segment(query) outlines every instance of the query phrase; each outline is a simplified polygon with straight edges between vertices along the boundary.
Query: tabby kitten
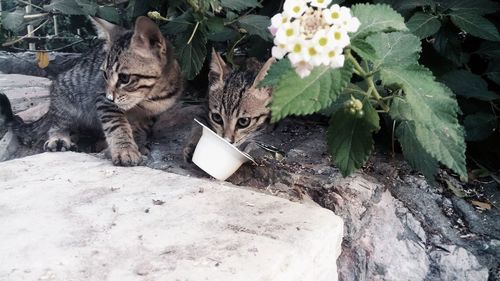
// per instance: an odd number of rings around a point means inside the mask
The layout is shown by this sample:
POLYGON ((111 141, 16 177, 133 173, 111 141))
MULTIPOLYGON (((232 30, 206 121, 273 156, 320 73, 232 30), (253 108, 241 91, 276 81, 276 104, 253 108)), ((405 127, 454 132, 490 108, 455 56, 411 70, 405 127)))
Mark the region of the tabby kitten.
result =
MULTIPOLYGON (((147 139, 154 117, 171 107, 184 89, 179 67, 170 44, 162 35, 157 25, 147 17, 139 17, 136 21, 134 31, 129 31, 100 19, 92 19, 101 40, 91 51, 84 55, 75 66, 57 77, 51 88, 49 110, 43 117, 33 123, 26 124, 11 114, 7 117, 14 132, 24 143, 33 144, 46 140, 43 146, 46 151, 63 151, 76 149, 71 135, 79 130, 94 131, 105 136, 114 165, 132 166, 137 165, 142 161, 141 153, 147 153, 147 139)), ((6 108, 11 106, 0 99, 1 112, 9 112, 6 108)))
MULTIPOLYGON (((268 123, 270 112, 268 105, 271 100, 272 89, 268 87, 258 88, 257 86, 265 76, 270 67, 274 61, 273 57, 263 64, 252 58, 247 61, 247 66, 245 70, 233 70, 228 66, 217 52, 213 51, 211 61, 209 75, 209 81, 208 102, 206 110, 206 115, 201 119, 214 131, 229 142, 243 149, 251 139, 261 133, 268 123)), ((201 129, 196 125, 196 129, 184 150, 184 156, 186 161, 190 161, 196 145, 201 135, 201 129)))

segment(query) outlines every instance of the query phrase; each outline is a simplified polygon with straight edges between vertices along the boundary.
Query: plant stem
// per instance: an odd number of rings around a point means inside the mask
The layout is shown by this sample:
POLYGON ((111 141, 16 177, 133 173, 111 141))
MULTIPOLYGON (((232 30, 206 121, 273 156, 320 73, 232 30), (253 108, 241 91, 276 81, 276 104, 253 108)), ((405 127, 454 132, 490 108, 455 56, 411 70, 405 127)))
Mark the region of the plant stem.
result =
POLYGON ((359 73, 356 74, 366 79, 367 74, 355 58, 352 56, 351 51, 348 47, 346 50, 345 48, 345 55, 348 61, 349 60, 354 65, 354 69, 359 73))
POLYGON ((188 46, 191 42, 198 28, 200 23, 198 22, 197 22, 189 39, 187 43, 188 46))

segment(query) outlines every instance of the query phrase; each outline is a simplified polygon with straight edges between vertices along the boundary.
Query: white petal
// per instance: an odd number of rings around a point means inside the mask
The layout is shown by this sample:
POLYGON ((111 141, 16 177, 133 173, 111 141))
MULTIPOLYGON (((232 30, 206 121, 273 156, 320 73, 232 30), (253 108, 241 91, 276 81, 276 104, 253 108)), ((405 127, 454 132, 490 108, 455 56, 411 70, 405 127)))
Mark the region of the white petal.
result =
POLYGON ((277 59, 281 59, 287 54, 287 50, 278 46, 273 46, 271 52, 272 50, 272 56, 276 58, 277 59))
POLYGON ((356 17, 352 17, 348 23, 346 27, 346 30, 349 32, 356 32, 359 28, 361 24, 361 22, 356 17))

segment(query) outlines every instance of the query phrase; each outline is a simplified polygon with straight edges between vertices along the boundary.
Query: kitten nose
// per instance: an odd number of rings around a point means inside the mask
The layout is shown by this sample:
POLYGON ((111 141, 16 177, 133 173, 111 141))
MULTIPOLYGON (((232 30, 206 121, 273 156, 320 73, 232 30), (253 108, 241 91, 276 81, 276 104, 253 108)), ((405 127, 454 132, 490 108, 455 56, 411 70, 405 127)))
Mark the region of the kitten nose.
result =
POLYGON ((232 137, 224 136, 223 138, 227 141, 232 144, 234 143, 234 138, 232 137))

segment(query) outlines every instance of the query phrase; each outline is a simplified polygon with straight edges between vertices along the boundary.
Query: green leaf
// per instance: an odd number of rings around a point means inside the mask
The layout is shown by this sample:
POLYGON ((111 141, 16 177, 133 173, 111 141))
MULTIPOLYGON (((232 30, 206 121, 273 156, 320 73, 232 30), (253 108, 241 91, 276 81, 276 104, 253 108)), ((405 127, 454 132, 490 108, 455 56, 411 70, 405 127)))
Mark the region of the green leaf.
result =
POLYGON ((498 85, 500 85, 500 59, 496 59, 498 60, 494 60, 490 61, 489 65, 485 73, 488 78, 492 81, 498 85))
POLYGON ((412 65, 414 66, 401 67, 395 66, 382 68, 380 72, 383 83, 387 86, 394 85, 401 87, 404 92, 405 103, 399 103, 400 109, 391 113, 392 118, 402 121, 413 121, 415 128, 415 134, 419 142, 427 153, 440 162, 459 174, 462 178, 467 178, 465 158, 465 146, 463 129, 458 122, 457 114, 459 109, 456 101, 452 92, 444 85, 435 81, 431 72, 420 65, 412 65), (404 112, 404 115, 396 115, 397 112, 404 112))
POLYGON ((378 59, 372 61, 375 69, 382 65, 390 65, 403 66, 417 63, 421 49, 420 43, 420 39, 414 35, 409 33, 394 32, 392 33, 377 33, 366 38, 366 41, 375 49, 378 59))
POLYGON ((278 61, 272 64, 266 75, 259 85, 261 87, 273 87, 277 85, 280 81, 283 75, 288 72, 290 71, 294 71, 289 60, 285 58, 278 61))
POLYGON ((352 65, 347 61, 342 68, 334 69, 324 66, 317 67, 312 71, 310 75, 302 79, 297 75, 295 71, 291 70, 284 74, 277 85, 273 90, 273 96, 271 108, 272 112, 272 121, 274 122, 290 115, 307 115, 318 111, 329 106, 338 96, 350 81, 353 72, 352 65))
POLYGON ((24 9, 20 8, 17 8, 16 10, 10 13, 2 14, 3 18, 2 19, 2 24, 4 28, 11 31, 16 32, 20 31, 21 29, 25 27, 24 22, 24 17, 25 13, 24 9))
POLYGON ((337 99, 328 107, 321 110, 320 113, 326 116, 331 116, 337 111, 341 109, 345 108, 345 102, 351 99, 351 96, 361 100, 366 96, 366 91, 359 87, 358 85, 354 84, 348 84, 344 89, 337 99))
POLYGON ((480 55, 486 58, 493 59, 500 59, 500 43, 496 42, 487 41, 483 41, 481 44, 480 48, 475 53, 480 55))
POLYGON ((369 43, 364 40, 360 39, 353 39, 350 44, 350 48, 363 59, 369 61, 374 61, 378 59, 375 49, 369 43))
POLYGON ((493 13, 500 10, 500 5, 489 0, 473 0, 475 1, 467 0, 440 0, 441 3, 445 9, 450 9, 453 11, 457 11, 466 13, 482 15, 487 14, 493 13))
POLYGON ((57 10, 64 14, 69 15, 81 15, 86 14, 82 9, 76 0, 54 0, 48 5, 44 5, 43 8, 47 11, 57 10))
POLYGON ((415 169, 419 171, 429 180, 434 181, 434 176, 436 173, 439 166, 439 163, 428 153, 426 151, 419 142, 416 134, 416 130, 415 125, 413 121, 402 121, 398 126, 396 130, 396 136, 401 145, 402 151, 405 158, 411 166, 415 169))
POLYGON ((127 15, 129 19, 132 19, 141 15, 144 15, 149 9, 149 2, 151 1, 137 0, 129 0, 126 9, 127 15))
POLYGON ((435 36, 433 45, 436 51, 442 56, 446 58, 455 64, 455 66, 460 66, 467 63, 469 58, 462 50, 462 40, 459 34, 454 30, 452 25, 446 25, 441 28, 435 36))
POLYGON ((494 133, 497 127, 497 118, 494 114, 479 113, 467 115, 464 121, 464 125, 466 133, 466 141, 481 141, 486 139, 494 133))
POLYGON ((421 38, 425 38, 430 36, 434 34, 439 30, 441 26, 441 22, 439 21, 437 16, 421 12, 417 12, 410 18, 406 24, 410 31, 414 34, 421 38))
POLYGON ((343 176, 347 176, 362 166, 368 158, 373 148, 374 144, 372 134, 379 130, 379 116, 368 100, 364 101, 363 106, 364 116, 358 117, 355 113, 354 115, 342 109, 335 112, 330 121, 330 125, 327 133, 327 137, 329 149, 333 157, 334 162, 342 172, 343 176))
POLYGON ((500 41, 500 36, 494 24, 485 18, 481 16, 476 14, 472 14, 465 11, 453 11, 450 15, 452 22, 460 28, 474 36, 487 40, 496 41, 500 41))
POLYGON ((220 3, 223 7, 236 11, 246 10, 245 9, 257 7, 261 7, 260 3, 256 0, 221 0, 220 3))
POLYGON ((165 25, 161 26, 160 30, 164 33, 169 34, 179 34, 185 32, 189 29, 193 28, 195 24, 193 23, 194 19, 191 12, 186 12, 183 14, 173 19, 165 25))
POLYGON ((351 35, 351 38, 362 38, 372 33, 390 31, 406 31, 407 28, 404 22, 404 18, 389 6, 385 5, 356 4, 351 7, 351 13, 361 21, 361 25, 357 32, 351 35))
POLYGON ((120 17, 116 8, 111 6, 102 6, 97 8, 97 16, 110 22, 112 22, 118 24, 120 23, 120 17))
POLYGON ((433 1, 434 0, 376 0, 373 2, 378 3, 384 3, 390 5, 392 8, 401 13, 409 11, 414 9, 418 7, 429 6, 435 5, 433 1))
POLYGON ((232 29, 227 27, 223 27, 223 29, 219 31, 213 31, 209 30, 208 37, 209 40, 219 42, 223 42, 233 40, 240 34, 238 32, 232 29))
POLYGON ((488 86, 487 82, 477 75, 465 70, 455 70, 450 72, 449 72, 442 76, 441 79, 456 95, 462 96, 468 98, 473 98, 485 101, 490 101, 495 100, 500 98, 500 96, 491 91, 488 90, 488 86))
POLYGON ((188 45, 188 41, 192 32, 184 33, 177 37, 175 41, 176 53, 180 63, 182 71, 185 77, 189 80, 193 79, 200 71, 202 67, 207 54, 207 50, 206 46, 207 42, 207 37, 201 30, 197 30, 194 35, 190 43, 188 45))
POLYGON ((245 29, 250 35, 256 35, 267 41, 271 41, 272 37, 268 29, 270 25, 270 20, 268 17, 259 15, 249 15, 241 17, 237 20, 241 28, 245 29))

